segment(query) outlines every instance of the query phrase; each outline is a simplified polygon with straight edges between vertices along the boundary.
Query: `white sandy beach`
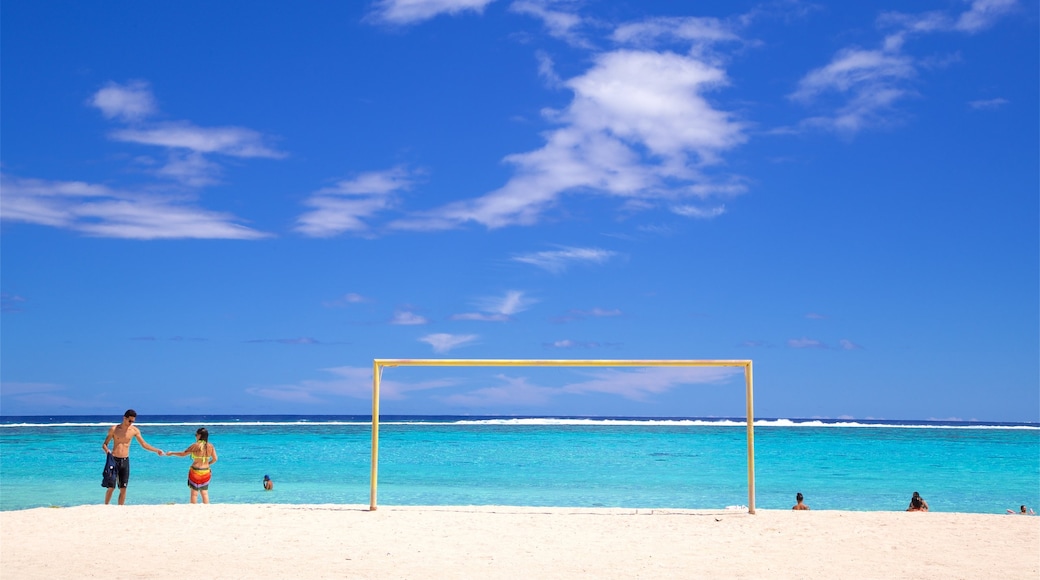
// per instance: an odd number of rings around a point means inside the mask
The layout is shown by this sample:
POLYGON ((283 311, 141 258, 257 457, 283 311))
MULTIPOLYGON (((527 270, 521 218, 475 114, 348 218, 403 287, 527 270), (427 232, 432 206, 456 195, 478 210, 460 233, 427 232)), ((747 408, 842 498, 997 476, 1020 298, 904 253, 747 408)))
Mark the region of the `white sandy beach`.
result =
POLYGON ((49 507, 0 513, 0 576, 5 579, 58 578, 543 578, 1029 578, 1040 578, 1040 517, 975 514, 759 510, 755 515, 734 511, 492 507, 383 507, 372 513, 364 506, 318 505, 182 505, 49 507))

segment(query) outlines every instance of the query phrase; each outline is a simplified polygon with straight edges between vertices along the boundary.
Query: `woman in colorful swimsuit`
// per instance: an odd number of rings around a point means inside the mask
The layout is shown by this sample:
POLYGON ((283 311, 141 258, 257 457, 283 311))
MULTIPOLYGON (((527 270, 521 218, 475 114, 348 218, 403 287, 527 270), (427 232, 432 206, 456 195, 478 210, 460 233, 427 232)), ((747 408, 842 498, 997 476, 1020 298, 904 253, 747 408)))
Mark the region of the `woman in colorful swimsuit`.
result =
POLYGON ((208 489, 211 476, 210 466, 218 460, 214 446, 208 442, 208 430, 200 427, 196 432, 196 442, 182 452, 168 452, 167 456, 177 456, 182 457, 190 455, 193 461, 188 474, 188 485, 190 489, 190 503, 195 504, 200 493, 204 504, 209 504, 208 489))

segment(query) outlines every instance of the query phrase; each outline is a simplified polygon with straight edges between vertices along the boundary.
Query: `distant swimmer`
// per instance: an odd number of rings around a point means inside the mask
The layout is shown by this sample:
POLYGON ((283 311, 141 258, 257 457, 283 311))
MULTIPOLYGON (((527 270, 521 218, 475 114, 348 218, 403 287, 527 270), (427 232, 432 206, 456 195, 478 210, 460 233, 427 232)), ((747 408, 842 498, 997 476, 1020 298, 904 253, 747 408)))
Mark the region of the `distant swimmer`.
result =
POLYGON ((791 508, 794 510, 809 510, 811 509, 808 505, 804 504, 804 495, 799 491, 796 495, 796 504, 791 508))
POLYGON ((909 506, 906 511, 916 511, 925 512, 929 511, 929 507, 926 501, 921 497, 917 491, 914 491, 909 506))
POLYGON ((128 409, 124 414, 121 424, 110 427, 102 446, 103 450, 106 454, 107 462, 102 484, 107 490, 105 494, 105 504, 109 505, 115 488, 119 488, 118 504, 124 506, 130 470, 129 454, 131 441, 136 439, 141 446, 147 450, 162 456, 163 451, 152 446, 145 442, 141 435, 140 431, 134 424, 137 414, 133 409, 128 409), (110 440, 113 444, 111 452, 107 449, 110 440))
POLYGON ((264 475, 263 480, 263 486, 265 490, 269 491, 273 490, 273 482, 268 475, 264 475))
POLYGON ((1011 514, 1024 515, 1035 515, 1035 512, 1031 509, 1027 509, 1027 505, 1021 505, 1019 511, 1017 512, 1011 509, 1007 509, 1007 513, 1011 514))

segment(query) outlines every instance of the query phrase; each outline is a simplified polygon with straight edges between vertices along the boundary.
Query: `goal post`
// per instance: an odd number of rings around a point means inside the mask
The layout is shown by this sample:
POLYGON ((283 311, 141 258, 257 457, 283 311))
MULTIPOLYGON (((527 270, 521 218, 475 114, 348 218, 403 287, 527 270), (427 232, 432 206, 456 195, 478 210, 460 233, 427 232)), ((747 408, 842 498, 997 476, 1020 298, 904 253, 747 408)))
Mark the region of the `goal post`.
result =
POLYGON ((755 514, 754 435, 752 360, 580 360, 558 359, 373 359, 372 421, 371 465, 370 484, 370 511, 376 511, 377 504, 380 383, 383 369, 389 367, 615 367, 742 367, 744 371, 746 396, 747 469, 748 487, 748 513, 755 514))

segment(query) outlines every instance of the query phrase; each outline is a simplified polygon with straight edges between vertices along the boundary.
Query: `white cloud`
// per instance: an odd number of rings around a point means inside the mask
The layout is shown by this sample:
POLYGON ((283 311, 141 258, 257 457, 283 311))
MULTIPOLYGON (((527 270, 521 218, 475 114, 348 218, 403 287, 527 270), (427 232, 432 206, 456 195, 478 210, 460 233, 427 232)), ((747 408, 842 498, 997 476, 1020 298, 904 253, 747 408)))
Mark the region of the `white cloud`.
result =
MULTIPOLYGON (((215 154, 243 158, 282 158, 286 155, 267 144, 267 138, 259 132, 241 127, 199 127, 187 121, 157 123, 146 122, 146 118, 157 113, 155 100, 147 83, 139 80, 123 85, 111 82, 93 95, 88 104, 100 109, 107 118, 122 121, 126 126, 112 131, 109 136, 112 140, 166 148, 168 155, 167 163, 150 171, 159 178, 170 179, 190 188, 200 188, 218 183, 221 166, 203 155, 215 154)), ((152 165, 156 164, 149 156, 138 156, 137 161, 152 165)))
POLYGON ((827 93, 838 93, 844 97, 844 103, 831 113, 803 120, 802 125, 852 134, 870 127, 889 123, 897 102, 916 93, 908 82, 917 76, 918 67, 928 67, 927 59, 917 60, 903 53, 908 39, 914 36, 944 32, 977 33, 992 25, 996 20, 1017 8, 1017 0, 973 0, 968 10, 955 17, 941 11, 912 14, 889 12, 881 14, 878 19, 878 26, 895 29, 883 38, 880 48, 875 50, 852 47, 840 50, 829 64, 809 72, 789 97, 805 104, 811 103, 827 93))
POLYGON ((583 24, 583 18, 574 13, 551 9, 550 6, 563 4, 550 0, 515 0, 510 7, 510 11, 531 16, 541 20, 551 36, 561 39, 575 46, 589 47, 588 42, 579 37, 575 30, 583 24))
POLYGON ((8 313, 19 312, 23 310, 21 306, 22 303, 26 302, 25 298, 21 296, 7 293, 0 293, 0 312, 8 313))
POLYGON ((723 70, 696 58, 668 52, 618 50, 598 55, 589 71, 564 83, 575 95, 567 110, 549 115, 563 126, 546 134, 546 143, 541 149, 507 156, 505 160, 516 168, 514 176, 501 188, 476 199, 460 201, 391 223, 392 228, 416 230, 450 229, 472 221, 490 228, 534 224, 565 193, 597 194, 635 199, 669 199, 701 193, 691 187, 707 181, 700 169, 719 161, 719 153, 745 142, 744 126, 733 114, 714 108, 703 95, 728 83, 723 70))
POLYGON ((840 347, 845 350, 859 350, 863 348, 863 347, 849 340, 845 339, 841 339, 839 342, 840 347))
POLYGON ((495 0, 380 0, 375 3, 370 18, 374 20, 392 24, 404 25, 416 23, 433 18, 441 14, 449 14, 454 15, 466 11, 481 13, 485 7, 495 0))
POLYGON ((846 92, 864 87, 913 77, 916 73, 912 61, 907 57, 878 50, 844 49, 827 65, 812 71, 800 80, 798 89, 790 96, 797 100, 808 101, 825 92, 831 91, 846 92))
POLYGON ((500 386, 483 388, 459 394, 451 395, 443 398, 444 403, 465 407, 498 407, 510 405, 535 406, 540 406, 549 402, 559 391, 552 388, 528 384, 525 378, 513 378, 500 375, 499 379, 507 384, 500 386))
POLYGON ((544 79, 547 84, 552 88, 556 88, 561 86, 563 82, 555 71, 555 66, 551 57, 543 51, 537 51, 536 56, 538 63, 538 68, 539 76, 544 79))
POLYGON ((353 179, 339 181, 333 186, 320 189, 309 196, 303 203, 313 209, 298 218, 294 230, 311 237, 332 237, 346 232, 365 233, 369 231, 369 225, 364 220, 394 206, 396 199, 394 194, 411 188, 414 176, 404 168, 398 167, 389 170, 362 174, 353 179))
POLYGON ((19 178, 1 174, 0 181, 0 215, 3 220, 23 222, 69 229, 92 236, 137 239, 162 239, 185 238, 208 239, 259 239, 270 235, 236 223, 236 219, 231 215, 202 209, 191 205, 182 197, 116 190, 105 186, 82 182, 52 181, 19 178))
POLYGON ((478 306, 481 312, 457 314, 451 316, 451 320, 494 322, 505 322, 511 320, 512 315, 524 311, 537 300, 526 297, 522 291, 511 290, 506 292, 503 297, 486 298, 479 301, 478 306))
POLYGON ((356 293, 348 293, 337 299, 322 302, 323 306, 330 307, 342 307, 351 304, 363 303, 368 301, 368 299, 361 295, 356 293))
POLYGON ((513 257, 514 261, 530 264, 555 273, 565 271, 571 264, 580 263, 589 263, 600 264, 604 263, 616 255, 616 252, 597 248, 562 247, 558 250, 546 251, 525 254, 513 257))
POLYGON ((396 325, 424 325, 428 323, 428 320, 422 316, 409 311, 396 311, 390 323, 396 325))
POLYGON ((286 155, 265 145, 263 135, 256 131, 240 127, 198 127, 188 122, 161 123, 150 127, 139 127, 120 129, 111 133, 112 138, 120 141, 159 146, 175 149, 185 149, 198 153, 214 153, 243 158, 259 157, 270 158, 282 158, 286 155))
POLYGON ((455 335, 444 333, 435 333, 420 338, 419 340, 428 344, 433 348, 434 352, 440 353, 444 353, 479 339, 478 335, 455 335))
POLYGON ((10 382, 12 381, 4 381, 0 387, 0 393, 6 396, 33 394, 52 392, 64 390, 64 386, 52 383, 10 382))
POLYGON ((787 342, 788 347, 793 348, 802 349, 807 348, 826 349, 827 345, 819 340, 804 338, 797 339, 789 339, 787 342))
POLYGON ((672 390, 681 385, 696 384, 715 384, 723 382, 741 371, 729 368, 679 368, 649 368, 632 371, 611 370, 593 373, 587 373, 594 378, 587 381, 569 384, 563 387, 560 392, 570 394, 603 393, 616 395, 635 400, 646 400, 651 396, 672 390))
POLYGON ((865 50, 856 48, 840 51, 828 65, 812 71, 802 78, 796 91, 789 96, 793 99, 808 104, 824 93, 835 92, 847 96, 846 103, 831 115, 814 117, 806 120, 805 124, 849 134, 857 132, 871 125, 885 122, 884 114, 898 100, 913 93, 904 82, 916 76, 916 69, 911 58, 878 50, 865 50))
POLYGON ((976 33, 989 27, 998 19, 1014 10, 1017 6, 1017 0, 973 0, 969 10, 961 14, 954 25, 957 30, 969 33, 976 33))
POLYGON ((968 103, 971 108, 977 110, 990 110, 1000 108, 1009 103, 1008 99, 1000 98, 994 98, 992 99, 978 100, 972 101, 968 103))
POLYGON ((198 188, 214 184, 219 182, 218 178, 221 169, 219 165, 206 159, 201 154, 194 152, 183 154, 176 152, 171 152, 168 162, 155 172, 159 176, 173 179, 189 187, 198 188))
POLYGON ((720 216, 725 213, 725 206, 721 205, 709 207, 701 207, 687 204, 670 207, 672 212, 685 217, 691 217, 701 219, 709 219, 720 216))
POLYGON ((130 122, 140 120, 155 113, 157 109, 154 97, 147 83, 140 81, 134 81, 123 85, 111 82, 94 94, 90 100, 90 104, 99 109, 106 118, 117 119, 130 122))
MULTIPOLYGON (((614 395, 637 401, 643 401, 685 385, 703 385, 723 383, 742 371, 729 368, 647 368, 632 371, 610 370, 585 373, 589 380, 568 384, 562 387, 545 387, 529 384, 525 378, 517 377, 498 376, 505 384, 445 397, 443 401, 461 406, 478 407, 509 405, 544 405, 557 397, 566 395, 607 394, 614 395)), ((569 348, 577 345, 570 341, 559 341, 558 348, 569 348)))
MULTIPOLYGON (((331 397, 345 397, 359 399, 370 399, 372 395, 372 367, 349 367, 346 366, 322 369, 335 377, 327 380, 304 380, 294 384, 255 387, 247 388, 245 392, 259 397, 288 402, 319 405, 328 403, 331 397)), ((454 384, 451 380, 443 379, 413 383, 403 383, 386 379, 380 381, 380 397, 385 400, 396 400, 403 399, 411 392, 444 387, 454 384)))
POLYGON ((613 38, 616 42, 641 46, 652 46, 661 41, 685 41, 691 44, 694 52, 700 52, 710 44, 739 41, 740 37, 734 31, 730 25, 718 19, 709 17, 659 17, 620 26, 613 32, 613 38))

